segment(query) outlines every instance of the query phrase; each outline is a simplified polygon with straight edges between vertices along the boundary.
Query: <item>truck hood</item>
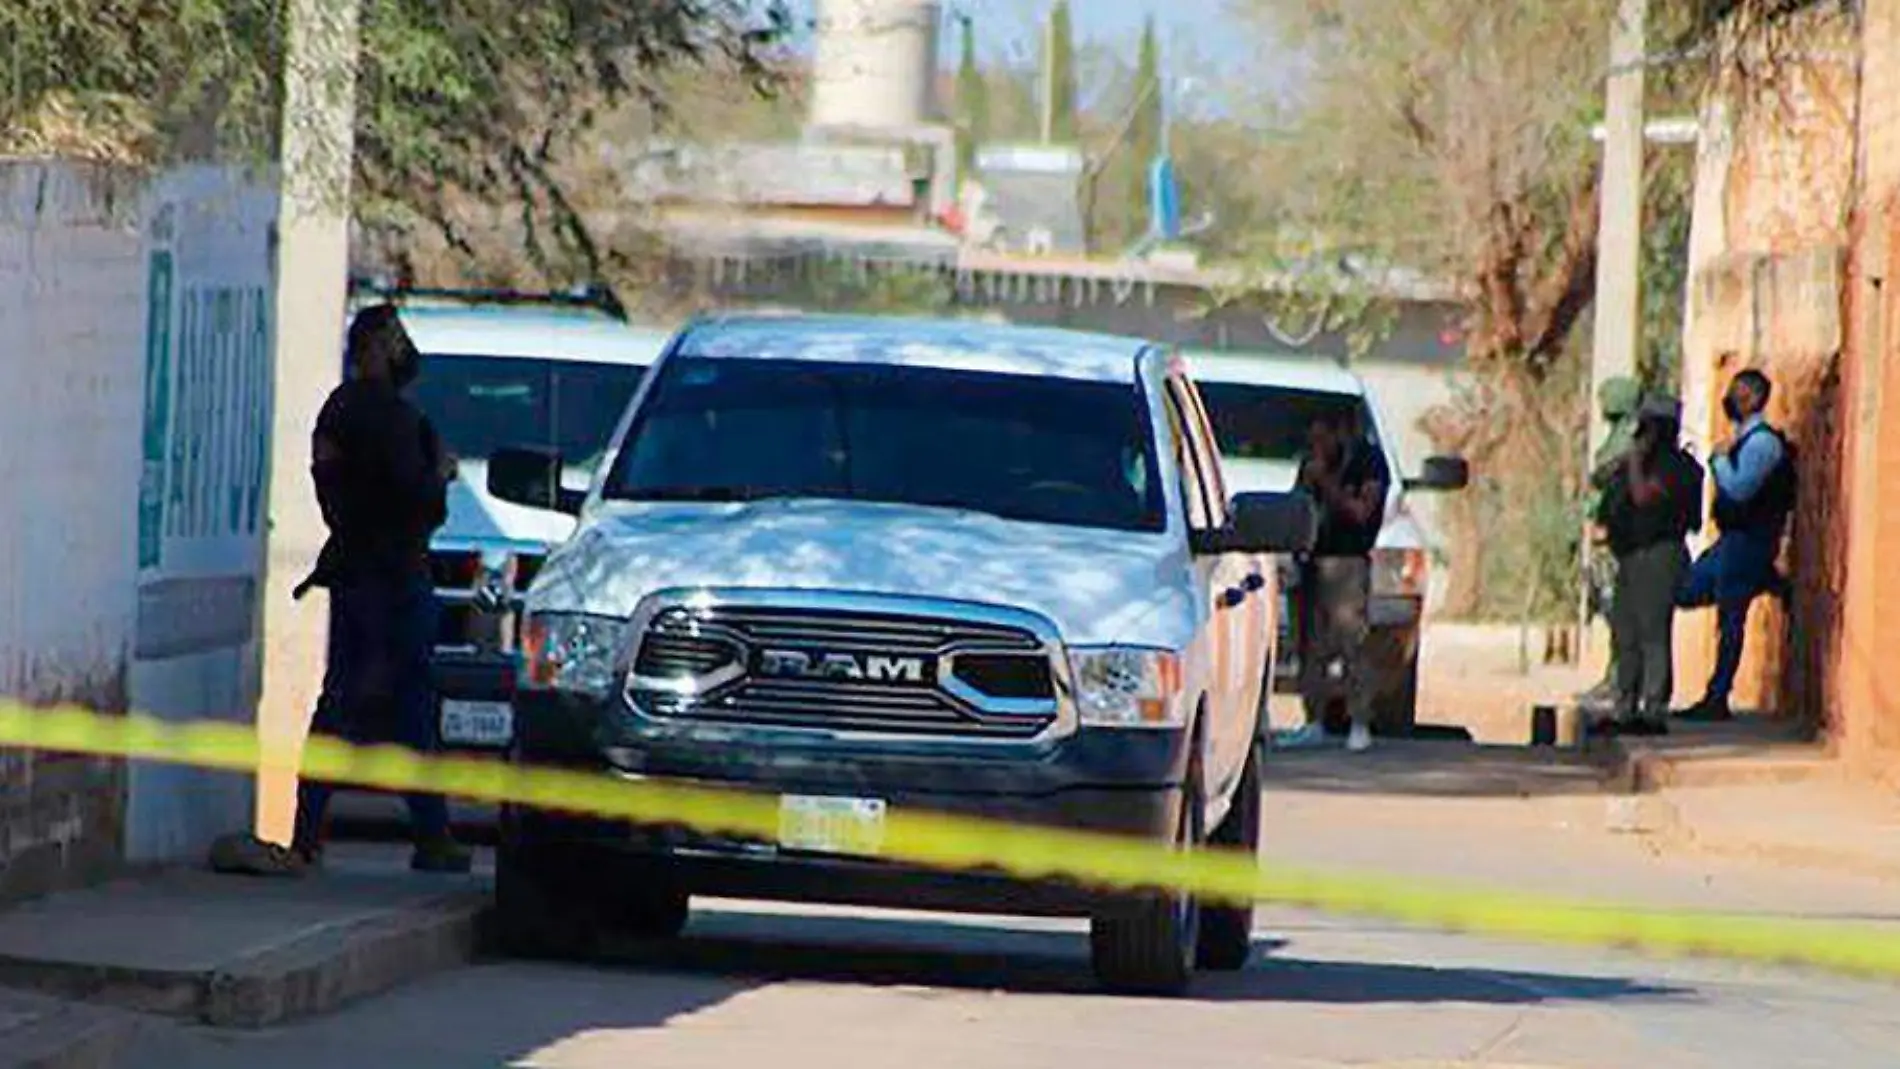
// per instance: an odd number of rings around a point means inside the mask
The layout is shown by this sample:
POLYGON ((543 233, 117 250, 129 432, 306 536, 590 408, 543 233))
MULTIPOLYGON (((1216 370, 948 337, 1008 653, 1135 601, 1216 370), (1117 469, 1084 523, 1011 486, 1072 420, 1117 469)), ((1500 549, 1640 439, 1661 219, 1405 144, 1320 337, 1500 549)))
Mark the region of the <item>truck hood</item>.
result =
POLYGON ((667 588, 733 588, 805 590, 935 598, 1030 610, 1048 618, 1070 644, 1127 643, 1181 649, 1193 633, 1192 586, 1186 548, 1167 536, 1022 523, 971 512, 851 502, 789 500, 739 504, 619 504, 599 507, 574 539, 553 553, 527 596, 530 611, 580 612, 627 619, 646 595, 667 588))

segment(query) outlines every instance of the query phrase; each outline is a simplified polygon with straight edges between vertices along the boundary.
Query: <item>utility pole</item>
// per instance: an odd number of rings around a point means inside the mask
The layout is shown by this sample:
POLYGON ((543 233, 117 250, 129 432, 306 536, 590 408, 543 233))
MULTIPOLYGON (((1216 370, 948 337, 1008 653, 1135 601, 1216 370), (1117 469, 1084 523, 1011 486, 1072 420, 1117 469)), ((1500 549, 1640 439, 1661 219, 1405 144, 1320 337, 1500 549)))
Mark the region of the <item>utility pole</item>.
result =
POLYGON ((1609 434, 1595 399, 1605 381, 1637 373, 1641 310, 1640 268, 1645 138, 1645 27, 1647 0, 1620 0, 1610 44, 1610 69, 1606 83, 1593 339, 1590 453, 1594 454, 1609 434))
POLYGON ((1053 143, 1055 106, 1055 27, 1053 14, 1045 14, 1043 22, 1042 73, 1041 81, 1042 95, 1040 119, 1041 142, 1046 145, 1053 143))
POLYGON ((258 778, 258 836, 271 841, 288 841, 294 809, 295 767, 286 765, 301 743, 319 688, 326 652, 327 607, 320 592, 299 604, 290 591, 315 561, 326 531, 308 480, 310 434, 322 402, 340 377, 347 283, 356 73, 360 45, 359 0, 293 0, 289 6, 281 144, 279 229, 276 259, 276 319, 266 581, 263 594, 263 682, 258 714, 259 741, 268 759, 258 778))
MULTIPOLYGON (((1599 211, 1588 448, 1585 458, 1587 472, 1610 433, 1598 400, 1603 384, 1615 378, 1635 375, 1641 332, 1641 238, 1645 136, 1646 0, 1620 0, 1611 33, 1602 135, 1603 153, 1600 178, 1599 211)), ((1608 640, 1601 628, 1578 627, 1592 648, 1602 649, 1608 640)), ((1580 540, 1578 564, 1587 576, 1593 548, 1588 537, 1580 540)), ((1589 620, 1587 585, 1577 603, 1579 625, 1589 620)))

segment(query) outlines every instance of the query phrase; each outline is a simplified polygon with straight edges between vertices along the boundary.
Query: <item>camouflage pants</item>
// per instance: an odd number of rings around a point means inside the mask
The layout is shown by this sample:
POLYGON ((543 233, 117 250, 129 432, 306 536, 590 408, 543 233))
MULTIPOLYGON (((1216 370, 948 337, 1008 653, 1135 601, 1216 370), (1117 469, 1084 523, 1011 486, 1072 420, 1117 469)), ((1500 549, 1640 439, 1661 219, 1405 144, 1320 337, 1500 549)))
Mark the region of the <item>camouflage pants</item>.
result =
POLYGON ((1351 723, 1370 725, 1374 682, 1362 655, 1369 630, 1370 562, 1364 557, 1328 557, 1311 559, 1302 568, 1299 593, 1300 625, 1300 686, 1308 723, 1323 723, 1333 703, 1341 703, 1351 723))

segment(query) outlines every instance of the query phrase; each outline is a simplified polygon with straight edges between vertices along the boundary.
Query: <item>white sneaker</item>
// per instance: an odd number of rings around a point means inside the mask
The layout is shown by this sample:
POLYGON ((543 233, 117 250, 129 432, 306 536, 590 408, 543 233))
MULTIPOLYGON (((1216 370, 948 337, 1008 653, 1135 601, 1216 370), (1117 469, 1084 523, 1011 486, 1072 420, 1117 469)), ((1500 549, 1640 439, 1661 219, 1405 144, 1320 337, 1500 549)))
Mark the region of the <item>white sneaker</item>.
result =
POLYGON ((1357 753, 1369 750, 1373 743, 1372 735, 1368 726, 1361 724, 1354 724, 1350 731, 1346 746, 1349 751, 1357 753))

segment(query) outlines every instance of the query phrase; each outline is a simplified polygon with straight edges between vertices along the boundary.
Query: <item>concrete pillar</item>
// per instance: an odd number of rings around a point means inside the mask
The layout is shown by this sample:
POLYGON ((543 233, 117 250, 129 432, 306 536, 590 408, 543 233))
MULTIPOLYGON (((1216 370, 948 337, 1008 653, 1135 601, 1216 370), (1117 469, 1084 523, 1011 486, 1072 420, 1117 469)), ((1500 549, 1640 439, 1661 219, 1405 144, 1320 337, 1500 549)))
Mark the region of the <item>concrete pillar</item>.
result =
POLYGON ((1640 336, 1641 298, 1640 279, 1644 149, 1645 25, 1647 0, 1620 0, 1610 45, 1610 72, 1606 81, 1606 106, 1593 332, 1591 453, 1607 438, 1607 429, 1594 402, 1595 390, 1609 379, 1635 374, 1640 336))
MULTIPOLYGON (((1647 0, 1621 0, 1611 33, 1610 66, 1605 92, 1605 131, 1602 163, 1594 315, 1588 458, 1593 458, 1609 434, 1596 400, 1603 384, 1612 379, 1636 374, 1641 330, 1641 237, 1645 135, 1645 24, 1647 0)), ((1609 648, 1607 624, 1599 618, 1589 630, 1581 659, 1594 669, 1608 662, 1609 648)))
POLYGON ((328 611, 319 592, 300 604, 291 600, 291 590, 314 562, 325 532, 308 478, 310 432, 325 396, 339 379, 347 283, 350 185, 360 5, 353 0, 294 0, 290 6, 285 85, 277 307, 278 332, 274 366, 274 416, 268 494, 270 522, 264 604, 263 689, 258 718, 261 743, 270 757, 258 783, 258 835, 271 841, 288 841, 294 809, 294 765, 289 764, 303 738, 321 679, 328 611))

